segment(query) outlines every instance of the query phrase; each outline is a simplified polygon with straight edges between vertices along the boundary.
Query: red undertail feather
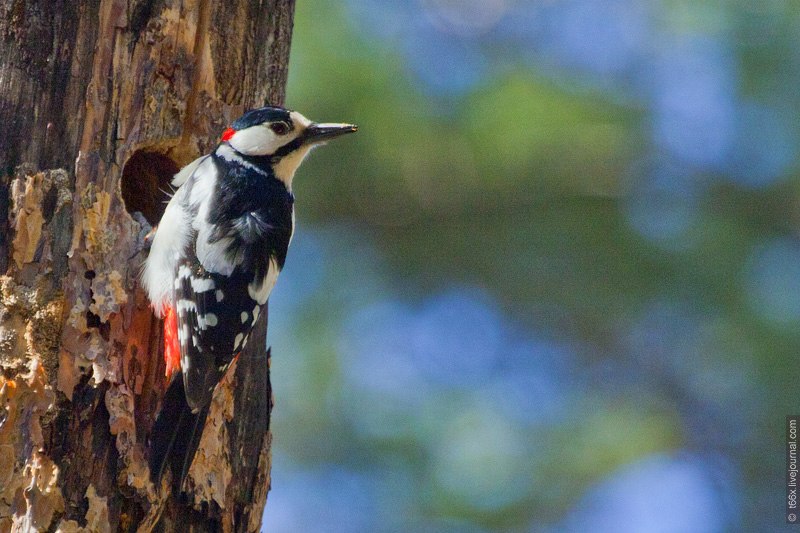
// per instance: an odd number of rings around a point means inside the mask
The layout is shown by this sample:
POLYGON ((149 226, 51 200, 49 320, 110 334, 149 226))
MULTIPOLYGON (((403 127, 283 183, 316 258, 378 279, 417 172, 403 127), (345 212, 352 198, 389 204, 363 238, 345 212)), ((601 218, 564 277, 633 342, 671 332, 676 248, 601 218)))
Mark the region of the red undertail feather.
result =
POLYGON ((166 366, 165 374, 168 378, 174 373, 181 370, 180 361, 180 348, 177 333, 177 316, 172 307, 167 307, 164 316, 164 355, 166 366))

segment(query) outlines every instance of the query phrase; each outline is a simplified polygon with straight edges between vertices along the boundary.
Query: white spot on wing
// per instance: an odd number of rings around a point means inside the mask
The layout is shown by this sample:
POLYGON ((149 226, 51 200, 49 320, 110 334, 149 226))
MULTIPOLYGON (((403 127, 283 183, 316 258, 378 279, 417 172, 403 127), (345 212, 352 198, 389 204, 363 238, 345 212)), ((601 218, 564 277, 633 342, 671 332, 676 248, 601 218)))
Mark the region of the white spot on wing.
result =
POLYGON ((180 299, 177 303, 176 307, 178 314, 184 314, 189 311, 196 311, 197 307, 195 302, 191 300, 185 299, 180 299))
POLYGON ((241 314, 240 319, 241 317, 241 322, 244 324, 248 319, 249 314, 245 311, 244 310, 241 314))
POLYGON ((275 284, 280 270, 274 259, 270 258, 268 268, 268 272, 259 286, 256 281, 252 282, 248 285, 248 293, 251 298, 261 305, 265 304, 271 291, 275 284))
POLYGON ((207 313, 205 316, 205 321, 208 326, 213 327, 217 325, 218 323, 218 319, 215 313, 207 313))
POLYGON ((199 225, 196 246, 196 254, 198 259, 202 265, 207 271, 220 274, 227 276, 231 275, 236 266, 241 262, 241 258, 237 258, 233 263, 228 259, 227 250, 233 239, 227 237, 223 238, 213 243, 208 242, 212 229, 209 224, 204 222, 199 225))
POLYGON ((258 305, 256 305, 253 310, 253 322, 255 323, 257 320, 260 313, 260 306, 258 305))
POLYGON ((221 302, 223 300, 224 296, 224 295, 223 291, 218 289, 215 293, 216 300, 217 302, 221 302))
POLYGON ((209 291, 215 289, 215 284, 213 279, 207 278, 194 278, 194 276, 191 280, 191 285, 194 292, 199 293, 209 291))
POLYGON ((244 336, 242 333, 238 333, 240 334, 237 334, 234 340, 234 345, 233 349, 234 351, 238 349, 241 344, 243 340, 244 336))

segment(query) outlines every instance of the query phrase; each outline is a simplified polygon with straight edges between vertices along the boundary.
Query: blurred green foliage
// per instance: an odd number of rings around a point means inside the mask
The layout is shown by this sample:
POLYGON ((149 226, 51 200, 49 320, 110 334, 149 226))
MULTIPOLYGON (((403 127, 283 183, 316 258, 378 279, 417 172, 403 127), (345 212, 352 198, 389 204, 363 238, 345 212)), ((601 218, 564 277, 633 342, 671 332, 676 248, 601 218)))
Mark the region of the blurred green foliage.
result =
MULTIPOLYGON (((456 95, 438 93, 412 74, 399 35, 387 29, 383 37, 353 19, 358 3, 311 0, 298 3, 287 104, 318 120, 357 122, 360 133, 312 155, 295 182, 300 234, 312 230, 325 243, 323 279, 290 324, 271 316, 277 378, 276 447, 298 471, 332 464, 374 474, 383 465, 399 465, 384 482, 414 488, 375 491, 383 499, 372 512, 390 530, 469 530, 536 530, 559 522, 592 486, 621 467, 652 454, 688 450, 723 457, 734 473, 728 479, 737 510, 724 529, 758 530, 780 518, 783 417, 796 411, 800 313, 793 306, 800 296, 796 231, 800 209, 796 153, 800 34, 795 30, 800 14, 789 2, 649 2, 636 6, 647 13, 646 50, 634 49, 637 78, 627 70, 605 75, 580 66, 556 66, 505 57, 509 44, 484 37, 493 68, 468 90, 456 95), (348 316, 388 297, 414 309, 429 296, 453 287, 477 287, 496 301, 510 330, 541 335, 576 346, 575 388, 553 390, 568 406, 559 422, 531 428, 494 415, 478 387, 437 389, 432 399, 399 407, 374 392, 350 388, 340 335, 348 316), (674 138, 662 132, 694 97, 699 114, 719 104, 719 115, 710 114, 710 138, 720 129, 711 120, 730 113, 730 147, 713 160, 713 142, 700 152, 679 151, 697 135, 691 119, 674 138), (387 426, 409 426, 383 437, 369 416, 385 416, 387 426), (385 507, 396 506, 411 522, 392 523, 385 507), (370 401, 386 411, 341 413, 370 401), (492 443, 453 451, 448 446, 488 438, 492 443), (647 182, 669 160, 666 182, 647 182), (705 83, 723 87, 697 96, 690 92, 705 83), (492 446, 506 446, 503 452, 483 457, 492 446), (280 327, 294 332, 281 338, 280 327)), ((548 13, 567 13, 576 2, 549 2, 548 13)), ((291 254, 287 274, 309 267, 291 254)), ((276 500, 280 501, 281 470, 275 470, 276 500)))

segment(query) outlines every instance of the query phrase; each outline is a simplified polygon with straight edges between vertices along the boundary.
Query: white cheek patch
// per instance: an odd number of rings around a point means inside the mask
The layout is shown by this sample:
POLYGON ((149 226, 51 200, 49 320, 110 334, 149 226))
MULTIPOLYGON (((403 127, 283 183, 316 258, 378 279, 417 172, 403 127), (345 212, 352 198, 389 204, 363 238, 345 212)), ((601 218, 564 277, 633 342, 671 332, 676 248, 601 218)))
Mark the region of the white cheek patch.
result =
POLYGON ((228 141, 233 148, 238 152, 247 155, 267 155, 273 153, 286 142, 287 136, 279 136, 268 127, 264 125, 256 125, 236 132, 228 141))
POLYGON ((294 140, 300 132, 304 131, 312 122, 301 114, 292 110, 290 117, 294 130, 284 135, 277 135, 268 125, 262 124, 236 131, 228 140, 231 147, 241 154, 254 156, 274 154, 283 146, 294 140))

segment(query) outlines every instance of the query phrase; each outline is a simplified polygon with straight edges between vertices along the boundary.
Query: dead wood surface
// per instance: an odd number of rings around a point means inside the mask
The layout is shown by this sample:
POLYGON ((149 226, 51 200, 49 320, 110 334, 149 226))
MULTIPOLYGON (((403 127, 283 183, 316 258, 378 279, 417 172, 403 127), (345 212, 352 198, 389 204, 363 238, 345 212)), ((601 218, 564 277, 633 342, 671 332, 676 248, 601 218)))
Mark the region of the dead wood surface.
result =
POLYGON ((144 236, 161 214, 170 174, 213 146, 220 131, 247 108, 283 101, 294 7, 294 1, 148 0, 0 0, 0 273, 0 398, 0 531, 258 531, 269 485, 271 396, 265 347, 266 313, 257 326, 256 336, 218 389, 190 479, 188 499, 177 501, 153 487, 148 478, 146 441, 165 385, 159 322, 154 319, 137 278, 144 256, 144 236))

